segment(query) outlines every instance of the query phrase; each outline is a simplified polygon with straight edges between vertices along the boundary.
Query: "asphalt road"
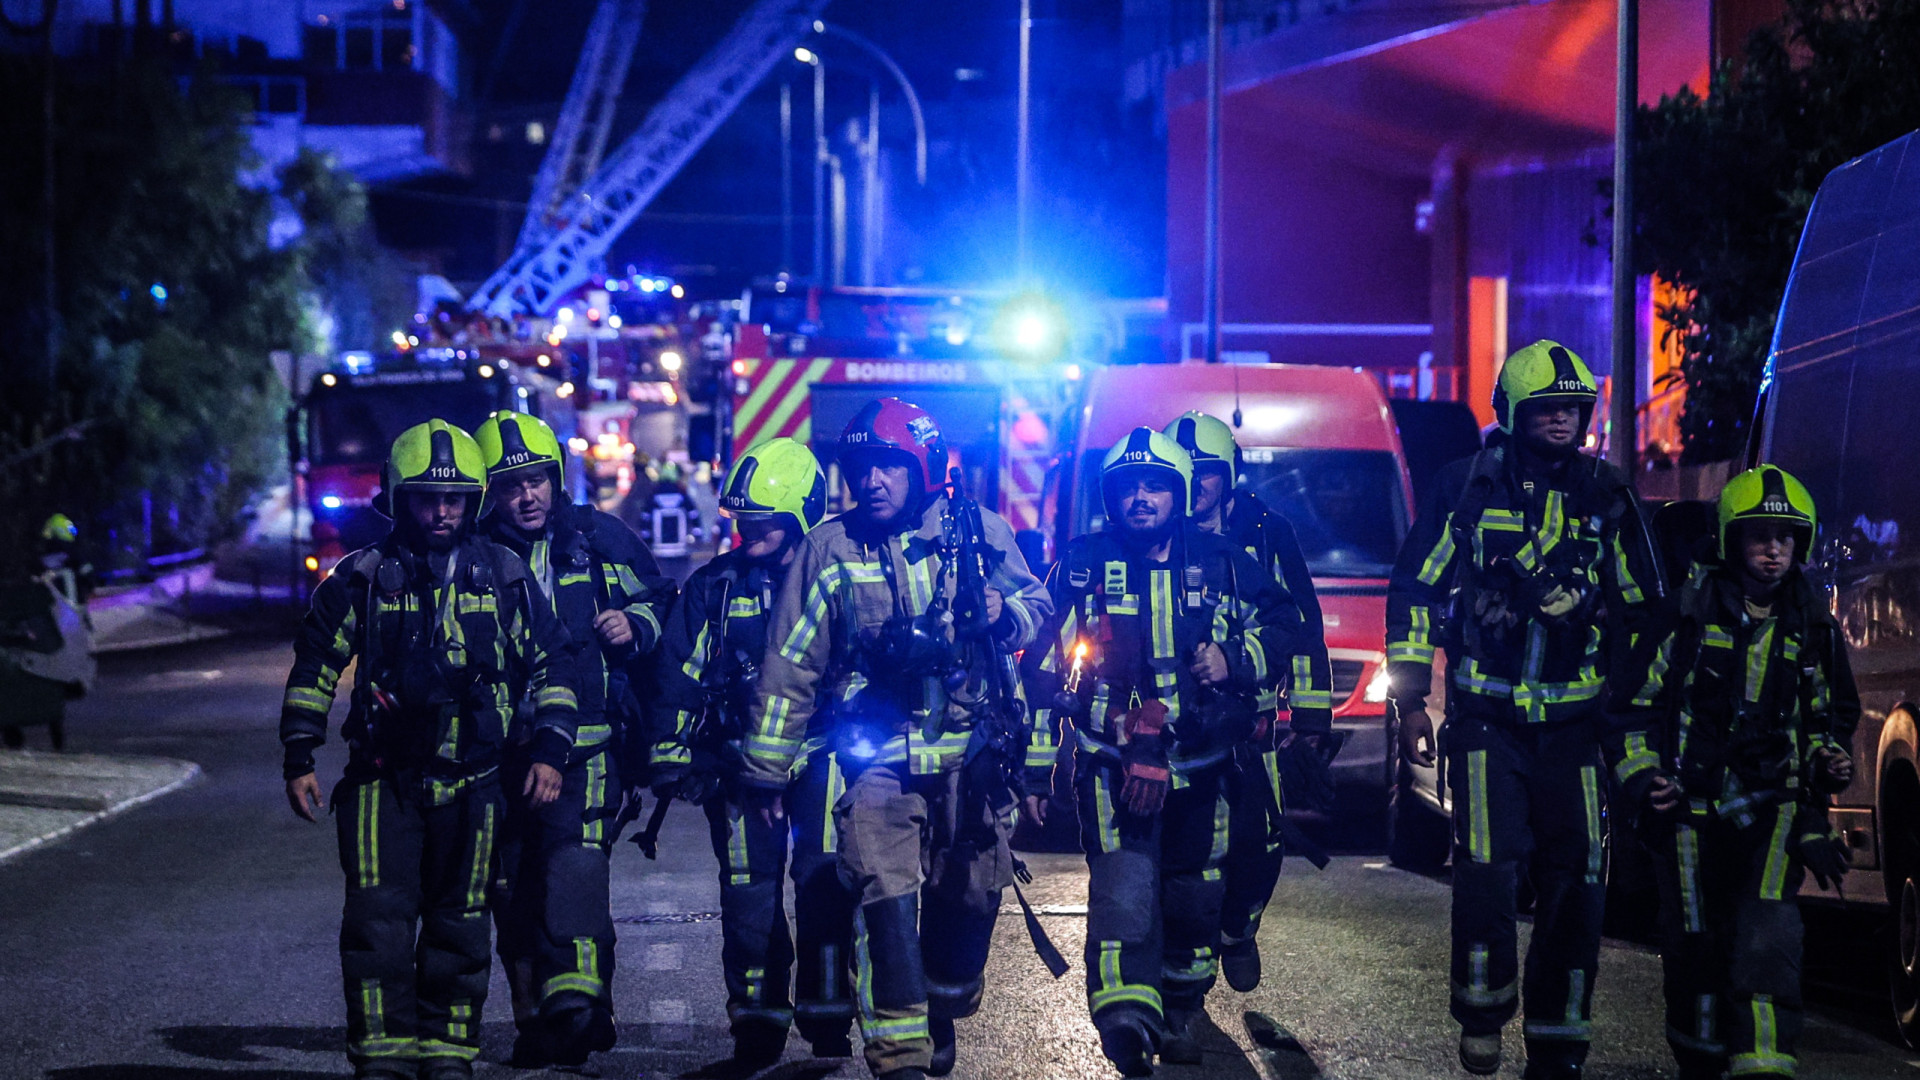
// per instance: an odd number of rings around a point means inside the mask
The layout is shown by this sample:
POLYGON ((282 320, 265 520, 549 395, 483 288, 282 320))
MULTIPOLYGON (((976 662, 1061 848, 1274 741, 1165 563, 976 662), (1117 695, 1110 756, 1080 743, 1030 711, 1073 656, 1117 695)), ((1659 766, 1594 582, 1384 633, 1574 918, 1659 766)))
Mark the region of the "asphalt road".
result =
MULTIPOLYGON (((282 635, 265 633, 106 661, 98 693, 72 710, 68 731, 76 750, 163 754, 200 763, 203 782, 0 867, 0 1079, 187 1080, 204 1077, 311 1078, 346 1075, 335 941, 342 888, 333 830, 296 820, 282 801, 273 725, 289 652, 282 635)), ((1464 1076, 1453 1062, 1454 1031, 1446 1015, 1446 884, 1385 867, 1370 823, 1356 819, 1332 837, 1343 854, 1324 874, 1290 862, 1262 937, 1269 979, 1252 995, 1215 990, 1204 1066, 1163 1068, 1163 1077, 1415 1078, 1464 1076), (1249 1008, 1271 1015, 1298 1037, 1299 1050, 1254 1053, 1241 1016, 1249 1008)), ((669 819, 660 863, 646 863, 629 844, 616 854, 614 908, 621 925, 616 984, 622 1045, 591 1066, 604 1077, 699 1076, 726 1052, 715 868, 697 815, 676 810, 669 819)), ((1001 920, 983 1013, 961 1025, 961 1078, 1111 1077, 1085 1015, 1079 956, 1084 939, 1084 869, 1074 854, 1034 855, 1033 902, 1065 909, 1041 916, 1076 970, 1055 983, 1030 951, 1018 914, 1001 920)), ((1870 932, 1859 919, 1815 918, 1809 981, 1814 1002, 1801 1075, 1837 1079, 1920 1076, 1920 1056, 1890 1041, 1870 932)), ((1672 1074, 1660 1033, 1658 957, 1638 945, 1609 944, 1598 983, 1592 1078, 1639 1080, 1672 1074)), ((520 1075, 502 1065, 512 1034, 497 973, 483 1036, 482 1078, 520 1075)), ((796 1040, 774 1078, 866 1075, 859 1062, 808 1064, 796 1040)), ((321 752, 322 776, 338 776, 339 746, 321 752)))

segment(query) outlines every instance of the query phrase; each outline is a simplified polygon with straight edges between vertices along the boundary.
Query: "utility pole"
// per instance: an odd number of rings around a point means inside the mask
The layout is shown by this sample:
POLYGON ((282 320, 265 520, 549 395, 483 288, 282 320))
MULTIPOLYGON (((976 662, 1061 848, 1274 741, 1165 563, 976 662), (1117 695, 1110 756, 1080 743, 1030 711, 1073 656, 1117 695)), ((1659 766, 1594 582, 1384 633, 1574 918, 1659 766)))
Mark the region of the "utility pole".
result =
POLYGON ((793 188, 792 121, 792 83, 782 81, 780 102, 781 162, 781 247, 780 271, 784 274, 791 274, 793 262, 794 193, 793 188))
POLYGON ((878 250, 880 242, 880 215, 882 204, 880 184, 878 127, 880 116, 879 89, 877 82, 870 84, 868 117, 862 153, 864 169, 862 183, 862 224, 860 278, 862 286, 877 285, 878 250))
POLYGON ((1220 362, 1220 190, 1221 182, 1220 125, 1221 94, 1220 83, 1222 0, 1209 0, 1208 17, 1206 192, 1205 197, 1203 296, 1205 328, 1205 360, 1209 363, 1220 362))
POLYGON ((1019 35, 1016 158, 1016 263, 1019 277, 1024 285, 1030 274, 1028 239, 1030 199, 1030 77, 1031 55, 1031 0, 1021 0, 1019 35))
POLYGON ((813 70, 813 118, 814 140, 813 201, 813 253, 812 272, 816 284, 825 284, 828 275, 827 258, 827 167, 828 149, 825 128, 825 71, 823 63, 817 54, 808 53, 813 70))
POLYGON ((1612 238, 1612 287, 1611 425, 1606 457, 1633 477, 1637 468, 1637 406, 1638 370, 1636 345, 1637 315, 1637 283, 1633 261, 1633 127, 1637 98, 1638 0, 1618 0, 1618 30, 1612 238))

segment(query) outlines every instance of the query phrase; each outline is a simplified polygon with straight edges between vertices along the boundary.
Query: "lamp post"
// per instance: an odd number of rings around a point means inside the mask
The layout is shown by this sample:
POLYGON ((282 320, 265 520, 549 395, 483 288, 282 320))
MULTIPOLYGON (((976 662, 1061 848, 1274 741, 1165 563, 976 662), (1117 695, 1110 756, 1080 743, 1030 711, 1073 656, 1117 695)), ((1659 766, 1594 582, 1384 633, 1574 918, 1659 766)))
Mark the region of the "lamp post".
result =
POLYGON ((780 111, 781 155, 781 274, 791 274, 793 257, 793 209, 792 100, 791 83, 783 82, 781 86, 780 111))
POLYGON ((823 283, 826 277, 827 211, 826 175, 828 150, 825 128, 825 67, 818 54, 803 46, 794 50, 795 59, 813 67, 813 128, 814 132, 813 199, 813 246, 812 275, 816 283, 823 283))
POLYGON ((1024 285, 1029 276, 1028 232, 1030 193, 1030 118, 1031 0, 1021 0, 1019 35, 1016 154, 1016 261, 1019 277, 1024 285))
POLYGON ((1637 281, 1633 264, 1633 123, 1637 104, 1638 0, 1618 0, 1617 68, 1612 237, 1612 333, 1610 427, 1606 457, 1632 477, 1637 467, 1637 408, 1638 372, 1636 343, 1637 317, 1637 281))

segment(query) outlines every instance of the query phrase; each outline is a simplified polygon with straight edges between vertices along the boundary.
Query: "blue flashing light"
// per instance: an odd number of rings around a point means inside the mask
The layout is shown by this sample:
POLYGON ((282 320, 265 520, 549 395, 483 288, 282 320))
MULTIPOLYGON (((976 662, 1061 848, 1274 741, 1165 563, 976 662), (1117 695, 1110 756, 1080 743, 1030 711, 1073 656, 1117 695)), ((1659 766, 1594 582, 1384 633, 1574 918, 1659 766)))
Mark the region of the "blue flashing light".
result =
POLYGON ((169 297, 169 292, 163 284, 155 282, 150 288, 149 292, 152 298, 158 303, 164 305, 167 301, 169 297))
POLYGON ((642 279, 640 283, 641 291, 648 293, 656 292, 656 282, 652 279, 642 279))
POLYGON ((322 506, 327 509, 339 509, 342 504, 342 500, 337 495, 324 495, 320 501, 322 506))

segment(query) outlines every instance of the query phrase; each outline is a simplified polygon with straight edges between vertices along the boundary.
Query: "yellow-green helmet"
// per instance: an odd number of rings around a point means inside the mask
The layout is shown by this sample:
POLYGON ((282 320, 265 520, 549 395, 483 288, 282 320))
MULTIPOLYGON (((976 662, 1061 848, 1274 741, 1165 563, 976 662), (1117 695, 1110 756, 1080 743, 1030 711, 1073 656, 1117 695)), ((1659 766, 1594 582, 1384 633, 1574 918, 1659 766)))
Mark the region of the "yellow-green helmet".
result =
POLYGON ((526 468, 546 466, 555 470, 555 489, 564 490, 564 456, 556 435, 548 424, 536 417, 511 410, 497 410, 474 433, 490 482, 507 473, 526 468))
POLYGON ((1177 442, 1189 455, 1196 472, 1201 466, 1219 463, 1228 468, 1230 479, 1240 471, 1240 453, 1230 427, 1216 417, 1195 410, 1183 414, 1163 429, 1163 433, 1177 442))
POLYGON ((1492 404, 1499 427, 1509 435, 1513 434, 1518 406, 1528 401, 1571 400, 1582 403, 1582 431, 1586 428, 1598 396, 1598 384, 1591 371, 1575 353, 1556 342, 1542 339, 1512 354, 1502 368, 1495 387, 1492 404))
POLYGON ((1189 454, 1171 437, 1143 426, 1135 429, 1108 451, 1102 463, 1101 486, 1104 506, 1109 521, 1119 520, 1111 490, 1113 477, 1118 473, 1135 469, 1153 469, 1168 473, 1176 495, 1175 517, 1185 516, 1192 505, 1193 461, 1189 454))
POLYGON ((1817 526, 1817 516, 1814 500, 1804 485, 1790 474, 1774 465, 1765 464, 1736 475, 1723 488, 1717 504, 1719 550, 1722 561, 1734 559, 1733 527, 1740 522, 1767 520, 1786 521, 1794 527, 1796 562, 1804 562, 1810 550, 1817 526))
POLYGON ((375 501, 375 510, 395 517, 394 498, 407 490, 471 495, 476 503, 486 492, 486 472, 481 451, 473 437, 458 427, 440 419, 434 419, 405 430, 392 444, 383 474, 383 487, 375 501))
POLYGON ((826 481, 815 455, 803 443, 781 436, 761 443, 743 453, 729 471, 718 502, 722 514, 731 517, 790 515, 803 536, 824 518, 826 503, 826 481))
POLYGON ((68 516, 62 513, 55 513, 46 520, 41 531, 41 539, 47 543, 77 543, 79 532, 77 526, 68 516))

